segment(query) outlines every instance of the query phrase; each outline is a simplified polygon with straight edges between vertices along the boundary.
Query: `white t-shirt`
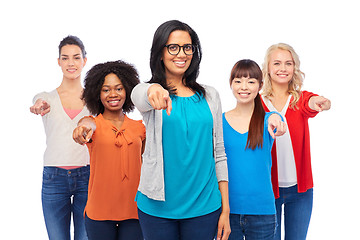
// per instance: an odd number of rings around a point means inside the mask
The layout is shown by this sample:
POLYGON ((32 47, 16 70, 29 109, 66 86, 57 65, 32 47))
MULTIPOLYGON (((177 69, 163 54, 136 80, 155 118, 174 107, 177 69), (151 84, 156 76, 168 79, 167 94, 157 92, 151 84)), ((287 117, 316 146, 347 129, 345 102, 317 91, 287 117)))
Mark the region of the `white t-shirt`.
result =
MULTIPOLYGON (((289 129, 288 128, 285 134, 276 138, 276 147, 277 161, 278 177, 279 187, 289 187, 293 186, 297 184, 297 175, 296 171, 295 160, 293 150, 289 129)), ((292 95, 290 94, 286 103, 283 109, 279 112, 282 116, 285 122, 287 122, 285 115, 289 105, 292 95)), ((278 111, 272 104, 270 100, 263 96, 263 100, 265 104, 270 111, 278 111)))
POLYGON ((42 118, 45 130, 47 146, 44 155, 44 166, 84 166, 89 164, 89 155, 87 147, 79 144, 74 141, 72 137, 73 131, 76 128, 78 121, 83 117, 91 114, 85 106, 79 114, 73 119, 69 117, 63 108, 60 98, 56 89, 50 92, 43 92, 36 95, 33 100, 33 104, 40 98, 46 101, 50 106, 50 112, 43 116, 42 118))

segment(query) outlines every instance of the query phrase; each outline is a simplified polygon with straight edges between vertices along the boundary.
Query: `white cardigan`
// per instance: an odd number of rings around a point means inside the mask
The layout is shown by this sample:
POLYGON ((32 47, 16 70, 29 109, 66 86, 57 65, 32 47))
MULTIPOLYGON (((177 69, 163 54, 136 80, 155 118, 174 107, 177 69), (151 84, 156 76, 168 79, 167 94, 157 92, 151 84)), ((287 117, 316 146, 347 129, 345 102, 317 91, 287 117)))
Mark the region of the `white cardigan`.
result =
POLYGON ((50 112, 43 116, 42 118, 45 130, 47 146, 44 155, 44 166, 84 166, 89 164, 89 154, 86 145, 82 146, 74 141, 72 137, 73 130, 76 128, 78 121, 83 117, 91 114, 85 106, 79 114, 73 119, 69 117, 63 108, 60 98, 56 89, 50 92, 43 92, 36 95, 33 100, 33 104, 39 99, 45 100, 50 106, 50 112))

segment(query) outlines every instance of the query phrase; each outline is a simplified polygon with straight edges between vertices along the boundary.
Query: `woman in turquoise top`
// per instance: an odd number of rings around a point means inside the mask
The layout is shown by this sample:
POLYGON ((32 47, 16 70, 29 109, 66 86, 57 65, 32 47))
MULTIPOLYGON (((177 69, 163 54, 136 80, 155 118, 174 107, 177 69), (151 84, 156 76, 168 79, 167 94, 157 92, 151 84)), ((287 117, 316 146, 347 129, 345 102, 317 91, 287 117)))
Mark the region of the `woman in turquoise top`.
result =
POLYGON ((276 227, 276 218, 275 201, 271 181, 271 149, 275 136, 280 136, 284 134, 286 129, 285 124, 279 114, 272 114, 275 112, 265 113, 263 108, 259 94, 262 84, 262 72, 258 65, 252 60, 240 60, 234 66, 231 72, 230 81, 231 88, 236 100, 236 107, 232 110, 223 114, 224 145, 228 160, 229 174, 230 225, 232 230, 229 239, 265 240, 269 239, 273 239, 276 227))
POLYGON ((151 53, 150 64, 152 72, 152 79, 147 83, 140 84, 133 89, 132 100, 143 116, 147 130, 147 135, 139 189, 136 199, 139 211, 139 218, 145 240, 173 240, 188 239, 207 240, 215 238, 226 240, 230 232, 226 158, 223 144, 222 133, 221 107, 218 93, 214 88, 198 84, 196 80, 198 75, 201 58, 201 47, 197 34, 186 24, 176 20, 163 23, 155 32, 151 53))

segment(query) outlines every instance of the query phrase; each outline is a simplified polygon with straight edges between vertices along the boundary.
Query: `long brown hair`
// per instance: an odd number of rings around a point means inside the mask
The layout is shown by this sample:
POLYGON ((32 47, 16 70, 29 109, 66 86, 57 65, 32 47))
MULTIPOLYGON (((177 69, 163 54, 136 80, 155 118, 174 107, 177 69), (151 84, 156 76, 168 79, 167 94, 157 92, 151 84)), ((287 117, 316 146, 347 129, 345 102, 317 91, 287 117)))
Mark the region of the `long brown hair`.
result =
MULTIPOLYGON (((247 141, 246 148, 256 149, 258 147, 262 148, 263 144, 264 119, 265 115, 265 111, 262 105, 261 99, 260 98, 260 94, 258 93, 254 100, 255 105, 254 106, 254 110, 250 121, 247 141)), ((231 71, 230 80, 230 86, 234 78, 243 78, 241 77, 250 78, 255 78, 259 83, 260 88, 263 82, 262 79, 262 72, 260 68, 257 63, 253 61, 248 59, 244 59, 237 62, 234 66, 231 71)))

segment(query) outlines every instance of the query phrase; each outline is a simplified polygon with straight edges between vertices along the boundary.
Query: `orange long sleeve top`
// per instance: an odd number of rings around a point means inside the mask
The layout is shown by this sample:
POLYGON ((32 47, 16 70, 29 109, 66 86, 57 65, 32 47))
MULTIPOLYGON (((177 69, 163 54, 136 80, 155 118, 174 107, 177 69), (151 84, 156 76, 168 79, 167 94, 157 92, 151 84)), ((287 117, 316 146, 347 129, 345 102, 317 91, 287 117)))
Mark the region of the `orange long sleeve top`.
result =
POLYGON ((136 121, 129 118, 125 115, 124 121, 121 129, 117 129, 112 123, 99 114, 95 119, 96 129, 92 137, 92 142, 87 144, 90 156, 90 176, 88 190, 88 200, 85 208, 85 212, 90 219, 97 220, 107 220, 120 221, 128 219, 138 219, 137 208, 136 202, 134 201, 140 177, 142 148, 142 144, 145 137, 145 127, 141 121, 136 121))

